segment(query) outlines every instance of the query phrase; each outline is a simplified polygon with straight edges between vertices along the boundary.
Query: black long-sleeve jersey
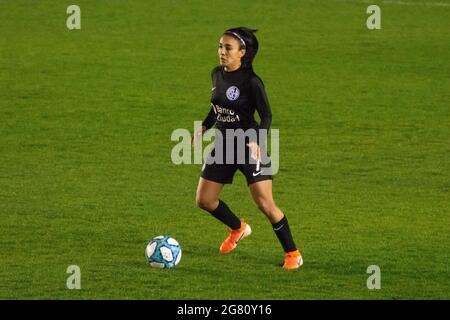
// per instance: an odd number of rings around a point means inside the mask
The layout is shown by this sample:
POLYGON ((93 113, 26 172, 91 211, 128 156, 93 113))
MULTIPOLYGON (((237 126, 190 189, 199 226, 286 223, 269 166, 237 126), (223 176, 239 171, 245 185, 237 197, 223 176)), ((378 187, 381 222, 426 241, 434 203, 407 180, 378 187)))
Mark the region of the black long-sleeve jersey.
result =
POLYGON ((240 68, 234 71, 226 72, 222 66, 218 66, 212 70, 211 76, 212 80, 212 86, 211 109, 209 113, 202 124, 208 129, 216 123, 217 129, 236 129, 240 128, 244 130, 251 128, 269 130, 272 119, 272 113, 262 80, 252 71, 240 68), (257 110, 262 122, 258 125, 254 118, 254 113, 257 110))

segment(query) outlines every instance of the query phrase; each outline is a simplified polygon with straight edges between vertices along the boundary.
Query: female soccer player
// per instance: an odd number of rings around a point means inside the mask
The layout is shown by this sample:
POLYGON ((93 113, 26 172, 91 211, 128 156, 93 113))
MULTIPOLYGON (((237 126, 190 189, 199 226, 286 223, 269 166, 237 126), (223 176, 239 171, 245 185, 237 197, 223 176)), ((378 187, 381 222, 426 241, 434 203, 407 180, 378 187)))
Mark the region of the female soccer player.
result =
MULTIPOLYGON (((251 235, 251 228, 243 219, 239 219, 219 197, 221 191, 225 184, 232 183, 234 173, 239 169, 245 176, 253 199, 259 208, 268 218, 285 252, 284 269, 296 269, 303 264, 302 257, 293 240, 287 219, 283 212, 277 207, 272 195, 272 178, 270 160, 262 164, 261 157, 265 151, 264 142, 258 139, 245 138, 245 145, 246 155, 250 154, 255 161, 247 161, 243 163, 236 160, 236 152, 231 157, 233 161, 225 161, 226 153, 231 152, 227 148, 230 144, 234 144, 234 151, 238 150, 240 140, 234 137, 230 138, 226 135, 226 129, 259 130, 264 129, 266 133, 270 126, 272 118, 271 111, 262 80, 253 71, 252 63, 258 50, 258 41, 254 34, 257 30, 240 27, 226 30, 220 38, 218 52, 220 65, 212 70, 212 89, 211 110, 199 129, 195 132, 192 142, 197 143, 203 133, 215 124, 217 129, 222 133, 224 143, 220 146, 216 143, 209 157, 214 157, 223 146, 223 161, 214 163, 206 161, 202 169, 196 195, 196 203, 200 208, 205 210, 230 228, 229 235, 220 246, 220 252, 227 253, 235 249, 239 240, 251 235), (261 124, 257 124, 254 118, 255 109, 260 114, 261 124)), ((218 141, 216 132, 216 142, 218 141)))

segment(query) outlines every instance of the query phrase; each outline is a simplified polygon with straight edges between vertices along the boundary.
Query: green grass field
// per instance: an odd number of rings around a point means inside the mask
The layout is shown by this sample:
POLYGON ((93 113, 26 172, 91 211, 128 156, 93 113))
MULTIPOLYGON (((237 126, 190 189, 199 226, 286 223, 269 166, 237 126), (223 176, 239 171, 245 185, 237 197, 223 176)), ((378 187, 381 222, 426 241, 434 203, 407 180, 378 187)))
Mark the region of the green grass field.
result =
POLYGON ((381 7, 381 30, 368 30, 366 25, 368 1, 218 1, 213 4, 208 1, 21 1, 3 0, 0 7, 0 299, 450 299, 450 196, 450 0, 373 1, 381 7), (201 165, 176 165, 171 162, 171 132, 178 127, 193 130, 193 120, 202 120, 209 110, 210 71, 217 63, 217 42, 224 29, 242 25, 259 28, 260 51, 255 61, 255 70, 264 80, 274 115, 272 127, 280 130, 280 170, 274 179, 274 198, 289 219, 294 236, 306 260, 302 269, 291 272, 280 269, 284 254, 269 223, 253 204, 243 176, 238 172, 233 185, 225 187, 222 198, 239 215, 246 218, 255 232, 230 255, 220 255, 217 248, 226 236, 226 228, 195 206, 195 194, 201 165), (170 234, 182 244, 183 257, 176 270, 150 269, 143 254, 148 240, 160 234, 170 234), (66 29, 67 8, 72 3, 81 7, 81 30, 66 29), (67 290, 67 266, 78 265, 81 269, 81 290, 67 290), (378 265, 381 269, 381 290, 367 290, 367 266, 378 265))

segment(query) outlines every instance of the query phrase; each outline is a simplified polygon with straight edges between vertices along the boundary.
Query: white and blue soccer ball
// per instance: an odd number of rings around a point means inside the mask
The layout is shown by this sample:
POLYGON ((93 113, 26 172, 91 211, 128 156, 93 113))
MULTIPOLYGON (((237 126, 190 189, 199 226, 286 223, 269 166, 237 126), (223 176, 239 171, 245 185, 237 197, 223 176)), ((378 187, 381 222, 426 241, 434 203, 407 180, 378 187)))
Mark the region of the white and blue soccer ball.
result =
POLYGON ((173 268, 180 262, 182 254, 181 248, 178 242, 173 238, 167 235, 162 235, 154 238, 149 242, 146 248, 145 253, 147 259, 151 267, 160 268, 173 268))

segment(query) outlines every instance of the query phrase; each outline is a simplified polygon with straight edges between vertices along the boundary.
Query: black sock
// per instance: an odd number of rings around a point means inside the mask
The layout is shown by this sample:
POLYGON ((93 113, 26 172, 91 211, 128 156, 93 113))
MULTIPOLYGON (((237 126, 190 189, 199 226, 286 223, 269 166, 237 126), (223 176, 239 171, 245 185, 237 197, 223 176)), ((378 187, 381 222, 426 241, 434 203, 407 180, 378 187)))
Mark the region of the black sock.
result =
POLYGON ((211 211, 208 210, 213 216, 222 222, 230 228, 234 230, 238 230, 241 226, 241 222, 239 218, 235 215, 223 201, 219 199, 219 204, 217 208, 215 210, 211 211))
POLYGON ((289 252, 297 250, 297 248, 294 242, 289 226, 286 216, 284 216, 279 222, 272 224, 274 232, 275 232, 285 252, 289 252))

